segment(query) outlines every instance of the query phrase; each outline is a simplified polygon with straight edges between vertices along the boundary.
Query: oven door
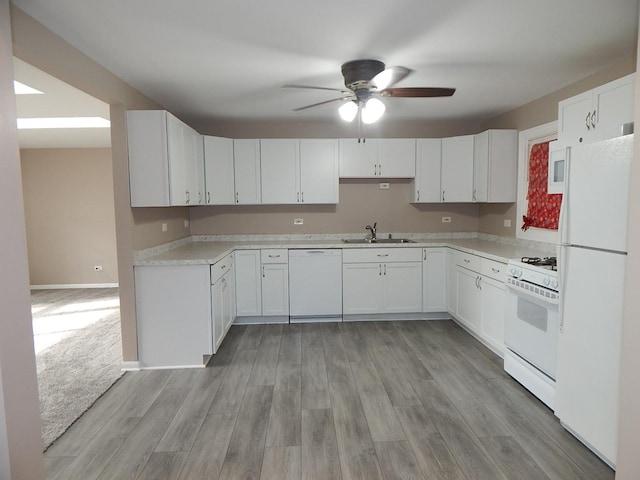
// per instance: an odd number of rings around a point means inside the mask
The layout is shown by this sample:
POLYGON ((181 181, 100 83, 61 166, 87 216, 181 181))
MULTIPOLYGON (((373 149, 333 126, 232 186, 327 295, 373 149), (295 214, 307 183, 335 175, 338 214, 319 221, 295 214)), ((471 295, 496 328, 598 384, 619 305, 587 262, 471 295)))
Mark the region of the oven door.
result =
MULTIPOLYGON (((550 377, 555 380, 556 370, 557 345, 559 329, 559 310, 557 302, 546 299, 535 293, 514 285, 507 283, 505 311, 505 344, 512 351, 536 367, 550 377)), ((539 291, 545 291, 541 287, 539 291)))

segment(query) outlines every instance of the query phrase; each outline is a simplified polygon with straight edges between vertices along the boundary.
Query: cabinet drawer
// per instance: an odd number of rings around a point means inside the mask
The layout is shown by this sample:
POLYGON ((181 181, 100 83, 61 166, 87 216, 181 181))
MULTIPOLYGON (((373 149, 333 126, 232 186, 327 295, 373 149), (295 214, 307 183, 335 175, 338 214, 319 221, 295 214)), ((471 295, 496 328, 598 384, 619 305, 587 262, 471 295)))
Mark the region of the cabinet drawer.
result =
POLYGON ((456 251, 456 264, 465 268, 478 272, 480 272, 481 264, 481 257, 471 254, 464 252, 456 251))
POLYGON ((367 248, 343 249, 343 263, 374 263, 405 262, 422 261, 422 248, 403 248, 367 248))
POLYGON ((481 262, 480 273, 484 276, 492 278, 500 282, 504 282, 506 278, 507 268, 507 264, 484 258, 481 258, 481 262))
POLYGON ((276 264, 288 263, 288 249, 262 249, 261 252, 261 264, 269 264, 278 263, 276 264))
POLYGON ((226 273, 233 268, 233 254, 229 254, 219 261, 211 266, 211 284, 215 283, 226 273))

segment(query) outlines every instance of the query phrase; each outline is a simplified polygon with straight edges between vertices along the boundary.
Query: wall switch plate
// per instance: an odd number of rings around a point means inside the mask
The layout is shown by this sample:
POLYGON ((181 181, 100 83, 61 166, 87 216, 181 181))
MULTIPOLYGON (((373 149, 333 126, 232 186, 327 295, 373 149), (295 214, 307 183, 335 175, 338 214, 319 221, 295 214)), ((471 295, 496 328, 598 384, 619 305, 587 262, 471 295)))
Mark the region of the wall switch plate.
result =
POLYGON ((167 223, 162 223, 162 232, 167 232, 167 223))
POLYGON ((390 188, 390 184, 388 182, 384 182, 379 184, 379 188, 382 190, 388 190, 390 188))
POLYGON ((444 216, 441 221, 443 222, 441 223, 451 223, 452 219, 450 216, 444 216))
POLYGON ((303 225, 303 219, 301 218, 296 218, 295 220, 294 218, 293 224, 296 225, 303 225))
POLYGON ((99 271, 103 271, 103 266, 101 265, 96 265, 93 267, 94 271, 98 272, 99 271))
POLYGON ((511 220, 509 219, 504 219, 503 225, 508 228, 511 227, 511 220))

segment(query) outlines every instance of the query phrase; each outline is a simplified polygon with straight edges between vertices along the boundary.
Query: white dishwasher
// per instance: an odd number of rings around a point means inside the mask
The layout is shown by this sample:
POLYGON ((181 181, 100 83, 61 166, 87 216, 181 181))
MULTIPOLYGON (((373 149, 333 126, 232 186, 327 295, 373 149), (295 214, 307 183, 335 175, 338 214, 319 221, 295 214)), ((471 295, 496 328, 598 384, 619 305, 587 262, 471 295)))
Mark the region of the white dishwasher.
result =
POLYGON ((289 249, 289 281, 290 319, 291 323, 310 322, 342 322, 342 249, 311 249, 305 250, 289 249))

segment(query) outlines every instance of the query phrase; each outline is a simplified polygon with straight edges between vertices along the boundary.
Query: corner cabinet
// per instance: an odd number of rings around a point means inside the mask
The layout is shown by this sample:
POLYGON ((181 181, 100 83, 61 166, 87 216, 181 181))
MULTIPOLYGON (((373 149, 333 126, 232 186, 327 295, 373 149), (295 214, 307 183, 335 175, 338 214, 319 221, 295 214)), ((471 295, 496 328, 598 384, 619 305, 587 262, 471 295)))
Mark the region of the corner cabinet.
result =
POLYGON ((474 202, 511 203, 516 201, 518 130, 489 130, 476 135, 474 141, 474 185, 472 198, 474 202))
POLYGON ((414 178, 416 173, 416 140, 412 138, 404 138, 392 139, 386 138, 384 139, 367 139, 363 142, 356 139, 340 139, 340 178, 414 178))
POLYGON ((329 204, 338 202, 338 140, 326 139, 301 140, 295 139, 262 139, 261 144, 261 182, 262 204, 329 204))
POLYGON ((569 146, 573 146, 583 143, 589 143, 616 137, 622 135, 622 125, 634 121, 634 104, 635 74, 631 74, 596 88, 561 101, 558 105, 558 141, 569 146))
POLYGON ((343 315, 359 315, 389 313, 401 313, 420 312, 422 308, 422 249, 416 248, 368 248, 364 249, 343 249, 343 315))
POLYGON ((136 207, 161 206, 187 206, 204 204, 204 165, 202 136, 190 127, 166 111, 158 110, 127 111, 127 126, 131 206, 136 207))

